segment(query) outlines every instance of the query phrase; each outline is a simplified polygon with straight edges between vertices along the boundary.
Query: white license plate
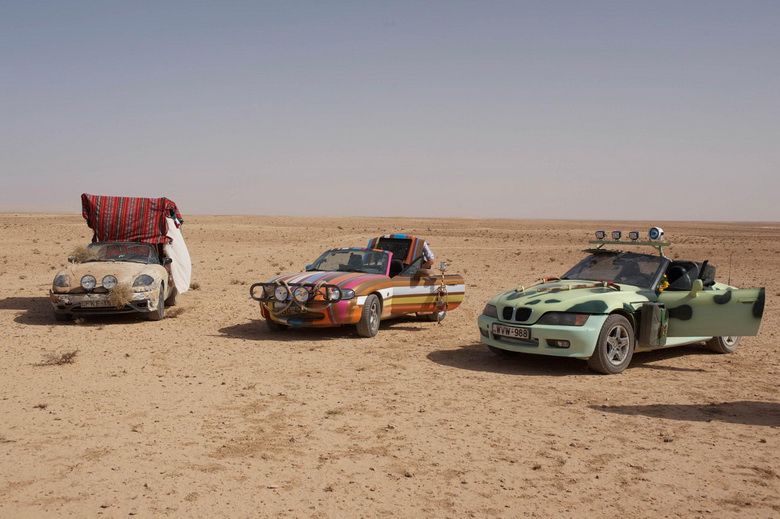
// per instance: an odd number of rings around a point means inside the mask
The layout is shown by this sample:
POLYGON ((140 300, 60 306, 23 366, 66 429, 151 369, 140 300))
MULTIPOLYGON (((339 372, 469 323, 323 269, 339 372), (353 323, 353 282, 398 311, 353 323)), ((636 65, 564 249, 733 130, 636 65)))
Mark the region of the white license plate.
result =
POLYGON ((106 300, 88 300, 82 302, 81 306, 84 308, 97 308, 108 307, 112 305, 106 300))
POLYGON ((507 337, 517 339, 530 339, 530 329, 503 325, 499 324, 493 324, 492 331, 493 335, 507 337))
POLYGON ((276 315, 292 315, 299 314, 304 312, 304 309, 298 306, 292 305, 286 309, 282 311, 278 312, 276 312, 276 315))

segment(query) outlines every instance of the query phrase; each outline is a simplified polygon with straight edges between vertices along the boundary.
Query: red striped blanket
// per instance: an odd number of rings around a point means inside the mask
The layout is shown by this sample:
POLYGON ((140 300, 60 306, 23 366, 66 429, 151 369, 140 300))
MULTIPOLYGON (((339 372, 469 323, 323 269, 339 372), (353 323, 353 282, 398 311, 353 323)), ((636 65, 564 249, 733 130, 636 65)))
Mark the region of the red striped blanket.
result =
POLYGON ((165 243, 170 243, 171 239, 166 234, 167 230, 166 217, 172 217, 178 227, 183 220, 175 203, 167 198, 155 198, 123 197, 92 195, 84 193, 82 197, 82 213, 89 227, 94 230, 93 241, 136 241, 156 244, 165 243))

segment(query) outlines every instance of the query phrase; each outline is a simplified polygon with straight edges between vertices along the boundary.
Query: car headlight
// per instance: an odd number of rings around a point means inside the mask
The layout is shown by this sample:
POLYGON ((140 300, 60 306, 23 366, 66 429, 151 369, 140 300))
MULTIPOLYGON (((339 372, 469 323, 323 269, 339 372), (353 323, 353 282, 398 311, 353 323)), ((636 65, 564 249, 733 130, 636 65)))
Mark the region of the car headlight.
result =
POLYGON ((152 277, 146 274, 142 274, 135 279, 133 283, 133 287, 146 286, 150 285, 155 281, 152 277))
POLYGON ((70 286, 69 277, 67 274, 60 274, 56 276, 54 280, 53 285, 59 287, 64 287, 66 288, 70 286))
POLYGON ((483 311, 483 315, 494 318, 497 318, 497 308, 496 306, 491 304, 487 304, 484 309, 483 311))
POLYGON ((87 275, 83 276, 80 283, 82 287, 86 290, 92 290, 96 285, 96 279, 94 276, 90 275, 87 275))
POLYGON ((342 289, 341 292, 341 299, 343 299, 347 300, 352 299, 356 296, 354 290, 350 289, 342 289))
POLYGON ((542 316, 537 323, 541 325, 579 326, 583 326, 587 321, 590 315, 588 314, 561 312, 549 312, 542 316))
POLYGON ((106 275, 102 280, 102 286, 105 288, 110 290, 110 289, 114 288, 117 284, 117 279, 115 276, 111 275, 106 275))
POLYGON ((290 293, 288 289, 284 285, 280 285, 275 288, 274 293, 274 298, 278 301, 286 301, 289 297, 290 293))
POLYGON ((327 290, 327 299, 330 301, 337 301, 341 299, 342 291, 337 287, 328 287, 327 290))
POLYGON ((292 294, 295 301, 300 304, 304 304, 308 300, 309 296, 309 292, 306 288, 302 286, 298 286, 293 290, 292 294))

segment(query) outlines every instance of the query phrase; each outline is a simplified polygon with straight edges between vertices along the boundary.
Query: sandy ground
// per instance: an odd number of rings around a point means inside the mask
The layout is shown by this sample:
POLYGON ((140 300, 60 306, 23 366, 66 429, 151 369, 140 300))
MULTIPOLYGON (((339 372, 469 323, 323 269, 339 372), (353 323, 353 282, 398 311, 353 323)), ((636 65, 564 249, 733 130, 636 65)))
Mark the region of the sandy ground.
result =
POLYGON ((56 324, 46 297, 55 272, 72 250, 92 237, 80 215, 0 215, 0 517, 578 517, 778 517, 780 513, 780 355, 777 350, 780 333, 780 225, 659 222, 674 243, 669 256, 717 264, 718 278, 739 286, 767 286, 767 309, 759 336, 745 339, 735 355, 717 355, 695 346, 636 355, 630 369, 616 377, 590 373, 584 362, 540 357, 498 358, 479 343, 476 320, 486 301, 501 290, 563 272, 577 260, 595 228, 648 229, 650 223, 413 219, 350 219, 189 216, 183 229, 194 263, 195 289, 183 295, 164 321, 152 322, 125 316, 56 324), (467 279, 466 301, 440 324, 408 319, 383 322, 378 337, 363 340, 350 328, 268 333, 248 292, 249 284, 300 269, 327 247, 364 245, 371 236, 402 231, 426 237, 437 255, 467 279), (46 360, 75 352, 72 363, 46 366, 46 360))

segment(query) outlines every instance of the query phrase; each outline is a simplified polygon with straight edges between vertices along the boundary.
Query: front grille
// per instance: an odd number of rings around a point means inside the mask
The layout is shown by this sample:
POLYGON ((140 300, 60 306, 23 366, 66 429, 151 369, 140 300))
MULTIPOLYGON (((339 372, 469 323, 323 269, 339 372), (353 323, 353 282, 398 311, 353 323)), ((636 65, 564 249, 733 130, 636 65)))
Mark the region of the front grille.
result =
POLYGON ((507 306, 502 309, 502 317, 504 321, 512 321, 523 322, 528 321, 531 316, 532 312, 532 308, 523 307, 515 309, 515 308, 507 306))
POLYGON ((278 316, 287 319, 298 319, 302 321, 314 321, 319 320, 324 318, 325 314, 320 312, 305 312, 303 313, 282 315, 278 316))
POLYGON ((112 314, 125 313, 136 312, 135 309, 126 305, 118 308, 116 307, 106 307, 88 308, 74 307, 68 310, 74 314, 112 314))

